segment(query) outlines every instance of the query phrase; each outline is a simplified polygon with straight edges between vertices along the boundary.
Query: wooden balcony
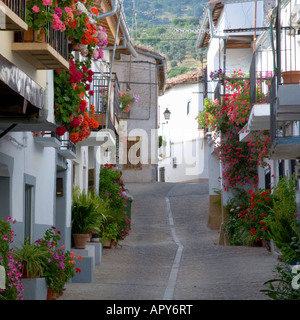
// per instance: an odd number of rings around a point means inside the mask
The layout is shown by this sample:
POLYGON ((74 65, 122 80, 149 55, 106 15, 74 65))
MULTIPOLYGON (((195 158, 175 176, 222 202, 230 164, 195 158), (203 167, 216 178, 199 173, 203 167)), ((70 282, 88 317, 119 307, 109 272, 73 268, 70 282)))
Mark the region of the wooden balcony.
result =
POLYGON ((26 17, 26 0, 0 0, 0 29, 18 31, 26 30, 29 28, 28 27, 25 21, 26 17))
POLYGON ((55 31, 49 26, 47 35, 42 33, 39 39, 37 36, 38 31, 29 30, 24 32, 24 34, 16 34, 16 42, 12 43, 12 51, 20 55, 27 61, 33 65, 36 69, 41 70, 46 70, 69 69, 68 56, 68 47, 67 40, 64 33, 59 31, 55 31))

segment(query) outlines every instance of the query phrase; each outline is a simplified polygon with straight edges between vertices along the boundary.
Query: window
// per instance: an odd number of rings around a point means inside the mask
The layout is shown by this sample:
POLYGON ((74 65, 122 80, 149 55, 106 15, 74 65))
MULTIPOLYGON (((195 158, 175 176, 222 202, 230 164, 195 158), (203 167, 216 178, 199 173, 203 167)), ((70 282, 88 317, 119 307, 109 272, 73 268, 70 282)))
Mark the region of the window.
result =
POLYGON ((24 236, 24 240, 29 239, 30 243, 32 239, 32 232, 33 216, 34 196, 34 186, 27 184, 25 184, 25 225, 24 236))

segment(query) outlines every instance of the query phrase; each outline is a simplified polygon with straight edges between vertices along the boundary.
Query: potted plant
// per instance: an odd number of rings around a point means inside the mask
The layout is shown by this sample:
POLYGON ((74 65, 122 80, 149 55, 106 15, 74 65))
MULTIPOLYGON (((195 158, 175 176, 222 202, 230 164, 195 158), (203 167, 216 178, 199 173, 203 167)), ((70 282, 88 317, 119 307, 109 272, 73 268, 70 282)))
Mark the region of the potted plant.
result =
POLYGON ((300 71, 298 70, 291 70, 289 71, 285 71, 281 72, 281 73, 283 80, 284 84, 300 84, 300 71))
MULTIPOLYGON (((47 300, 51 300, 55 299, 56 295, 62 292, 65 284, 67 282, 75 275, 76 268, 75 267, 75 254, 65 249, 65 245, 59 246, 57 245, 61 238, 60 235, 60 231, 53 227, 47 229, 43 238, 39 239, 35 242, 37 246, 46 250, 47 254, 47 262, 44 268, 44 275, 46 279, 47 287, 48 289, 47 300)), ((81 260, 83 256, 77 255, 76 260, 81 260)))
POLYGON ((101 233, 101 237, 100 241, 103 243, 103 247, 106 248, 111 248, 112 242, 117 243, 119 230, 117 222, 111 222, 103 227, 103 229, 101 233))
POLYGON ((20 248, 15 248, 14 255, 15 259, 19 261, 23 265, 22 272, 22 278, 35 278, 43 276, 44 270, 46 263, 48 253, 47 249, 39 247, 35 244, 31 244, 27 239, 24 244, 22 244, 20 248))
POLYGON ((48 255, 48 251, 46 248, 40 247, 34 243, 32 244, 27 241, 19 248, 15 248, 14 253, 14 258, 22 264, 22 278, 21 280, 24 288, 23 299, 26 300, 45 300, 47 295, 47 285, 45 275, 45 270, 47 263, 48 255))
POLYGON ((98 232, 94 233, 96 232, 92 233, 91 240, 91 242, 99 242, 100 238, 100 234, 98 232))
POLYGON ((126 112, 127 114, 127 118, 131 108, 136 102, 140 102, 140 96, 136 94, 132 93, 128 91, 124 91, 126 92, 120 92, 119 95, 120 109, 122 113, 123 111, 123 117, 126 117, 126 112))
POLYGON ((84 249, 87 241, 90 237, 90 232, 95 232, 99 231, 99 227, 102 223, 105 217, 100 211, 100 203, 98 198, 94 194, 90 192, 87 195, 84 189, 81 193, 79 188, 74 188, 73 194, 72 213, 72 232, 75 245, 75 248, 80 249, 84 249))

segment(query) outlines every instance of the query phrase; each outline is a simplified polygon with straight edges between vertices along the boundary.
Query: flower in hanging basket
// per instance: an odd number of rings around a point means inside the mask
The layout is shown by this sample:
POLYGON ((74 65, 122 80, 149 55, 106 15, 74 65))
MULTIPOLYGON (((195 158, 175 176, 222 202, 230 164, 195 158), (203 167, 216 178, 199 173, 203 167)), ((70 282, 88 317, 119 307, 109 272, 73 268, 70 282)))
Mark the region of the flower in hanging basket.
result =
POLYGON ((126 92, 120 92, 119 94, 119 98, 120 106, 121 110, 125 112, 129 112, 131 108, 134 104, 136 102, 140 102, 140 96, 135 94, 128 91, 124 91, 126 92))

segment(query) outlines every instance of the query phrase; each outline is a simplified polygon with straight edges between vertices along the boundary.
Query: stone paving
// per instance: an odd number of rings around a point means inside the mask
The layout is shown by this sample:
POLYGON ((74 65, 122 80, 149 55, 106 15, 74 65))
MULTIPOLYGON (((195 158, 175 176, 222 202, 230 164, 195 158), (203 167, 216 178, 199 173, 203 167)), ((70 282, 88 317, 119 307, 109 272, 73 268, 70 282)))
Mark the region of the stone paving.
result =
POLYGON ((207 228, 208 210, 208 185, 206 181, 197 183, 175 184, 166 183, 126 184, 134 198, 132 205, 132 229, 130 235, 116 248, 103 250, 102 262, 95 270, 93 283, 68 283, 66 292, 59 300, 235 300, 268 300, 267 296, 259 291, 264 288, 263 283, 273 277, 273 271, 277 262, 274 256, 264 248, 236 246, 218 246, 218 231, 207 228))

